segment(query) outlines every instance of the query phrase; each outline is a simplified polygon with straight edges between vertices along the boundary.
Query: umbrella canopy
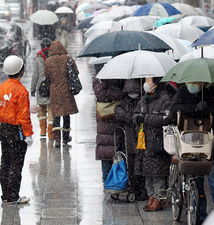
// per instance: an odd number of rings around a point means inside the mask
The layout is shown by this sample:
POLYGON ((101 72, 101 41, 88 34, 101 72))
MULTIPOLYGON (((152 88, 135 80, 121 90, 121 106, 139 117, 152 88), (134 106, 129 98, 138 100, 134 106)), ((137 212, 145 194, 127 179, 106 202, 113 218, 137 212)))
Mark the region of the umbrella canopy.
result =
POLYGON ((91 57, 88 62, 88 64, 94 65, 95 64, 102 64, 107 62, 111 60, 112 57, 111 56, 108 56, 104 57, 98 57, 100 58, 95 57, 91 57))
POLYGON ((142 16, 140 17, 128 17, 119 21, 121 25, 122 25, 124 30, 129 30, 142 31, 151 30, 153 28, 153 24, 152 19, 145 18, 142 16))
POLYGON ((68 14, 73 14, 74 13, 72 9, 68 7, 64 6, 62 7, 57 8, 55 12, 56 14, 60 14, 62 13, 65 14, 63 13, 68 14))
POLYGON ((84 3, 79 4, 75 11, 77 15, 79 12, 80 14, 80 12, 85 10, 91 7, 91 3, 87 2, 82 2, 84 3))
POLYGON ((170 4, 168 3, 148 3, 150 4, 146 4, 138 8, 133 14, 133 16, 137 16, 150 15, 155 16, 166 17, 174 15, 180 14, 182 13, 170 4))
POLYGON ((207 45, 209 45, 214 44, 214 29, 212 29, 206 32, 197 39, 192 45, 192 47, 207 45))
POLYGON ((93 12, 92 16, 96 16, 102 13, 107 11, 107 9, 105 8, 101 9, 100 9, 93 12))
POLYGON ((52 25, 54 24, 59 20, 57 16, 54 12, 47 10, 39 10, 37 11, 30 16, 30 20, 34 23, 41 25, 52 25))
POLYGON ((91 27, 92 26, 94 25, 90 23, 91 21, 94 17, 88 17, 84 19, 77 25, 77 29, 86 29, 91 27))
POLYGON ((186 25, 199 26, 214 26, 214 19, 210 18, 211 17, 201 16, 189 16, 182 18, 179 22, 186 25))
POLYGON ((192 6, 188 4, 182 3, 173 3, 172 6, 173 6, 178 10, 184 15, 197 15, 199 14, 197 10, 192 6))
POLYGON ((103 79, 129 79, 149 77, 163 77, 176 63, 172 58, 165 53, 159 53, 148 51, 143 51, 139 50, 137 51, 129 52, 115 57, 108 62, 97 75, 96 78, 103 79))
POLYGON ((196 82, 204 82, 213 83, 214 81, 214 59, 202 58, 197 58, 199 59, 194 59, 179 63, 172 68, 165 76, 161 81, 165 82, 168 81, 172 81, 177 83, 196 82))
POLYGON ((96 11, 97 10, 104 9, 108 9, 108 7, 106 5, 99 3, 95 4, 92 4, 88 7, 85 9, 84 8, 84 12, 88 13, 92 13, 96 11))
MULTIPOLYGON (((201 49, 197 49, 193 50, 193 51, 186 54, 181 57, 179 62, 183 62, 191 59, 197 58, 201 58, 202 56, 201 49)), ((204 47, 203 48, 203 57, 207 58, 211 58, 214 59, 214 46, 206 46, 204 47)))
POLYGON ((161 26, 165 24, 171 23, 176 20, 178 19, 174 17, 163 17, 159 19, 154 23, 155 27, 157 27, 161 26))
POLYGON ((123 53, 136 50, 139 49, 139 44, 142 50, 149 50, 158 52, 162 52, 171 49, 167 44, 160 39, 151 34, 145 32, 131 31, 116 31, 118 32, 113 32, 104 34, 98 37, 85 46, 82 50, 79 56, 80 57, 89 57, 96 56, 94 57, 110 56, 114 56, 123 53))
POLYGON ((159 27, 155 30, 155 32, 164 34, 177 38, 187 40, 192 42, 194 41, 203 34, 203 31, 196 27, 188 25, 184 25, 181 23, 174 23, 172 24, 167 24, 163 26, 159 27))

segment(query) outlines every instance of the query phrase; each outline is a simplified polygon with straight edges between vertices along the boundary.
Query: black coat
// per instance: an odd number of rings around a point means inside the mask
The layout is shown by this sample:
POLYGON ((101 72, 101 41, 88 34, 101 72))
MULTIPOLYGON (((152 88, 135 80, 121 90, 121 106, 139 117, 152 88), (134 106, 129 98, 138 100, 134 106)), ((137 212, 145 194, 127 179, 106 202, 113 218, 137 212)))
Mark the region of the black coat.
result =
POLYGON ((135 171, 137 175, 152 176, 167 176, 169 173, 170 159, 172 158, 166 152, 163 147, 163 133, 162 126, 168 125, 171 122, 160 113, 162 113, 170 108, 171 102, 170 98, 166 91, 162 90, 156 90, 156 92, 152 98, 147 98, 147 95, 143 96, 140 101, 139 101, 135 110, 135 115, 140 113, 142 108, 144 113, 146 113, 144 121, 144 127, 146 146, 146 150, 137 150, 137 153, 135 165, 135 171))

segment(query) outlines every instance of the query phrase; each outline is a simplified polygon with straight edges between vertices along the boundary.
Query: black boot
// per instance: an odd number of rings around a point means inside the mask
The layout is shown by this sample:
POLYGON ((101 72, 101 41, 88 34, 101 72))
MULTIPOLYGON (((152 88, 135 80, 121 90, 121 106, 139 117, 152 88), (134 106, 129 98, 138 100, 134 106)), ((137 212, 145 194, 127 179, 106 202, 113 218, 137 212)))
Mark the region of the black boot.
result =
POLYGON ((68 145, 66 144, 72 141, 72 137, 70 135, 70 129, 67 129, 63 128, 63 144, 66 145, 68 145))
POLYGON ((61 130, 57 129, 54 130, 53 128, 53 132, 55 143, 55 148, 60 148, 61 142, 61 130))

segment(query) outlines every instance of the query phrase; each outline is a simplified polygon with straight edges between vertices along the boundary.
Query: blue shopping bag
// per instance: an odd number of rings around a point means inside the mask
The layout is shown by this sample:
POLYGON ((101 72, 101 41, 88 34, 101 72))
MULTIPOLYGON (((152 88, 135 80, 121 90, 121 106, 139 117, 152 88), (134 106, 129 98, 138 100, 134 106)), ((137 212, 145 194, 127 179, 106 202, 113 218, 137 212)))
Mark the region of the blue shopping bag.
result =
POLYGON ((123 157, 119 157, 116 159, 114 159, 114 163, 113 163, 110 171, 104 184, 105 189, 112 190, 122 190, 127 188, 128 182, 128 175, 127 170, 126 163, 124 159, 121 158, 123 157))

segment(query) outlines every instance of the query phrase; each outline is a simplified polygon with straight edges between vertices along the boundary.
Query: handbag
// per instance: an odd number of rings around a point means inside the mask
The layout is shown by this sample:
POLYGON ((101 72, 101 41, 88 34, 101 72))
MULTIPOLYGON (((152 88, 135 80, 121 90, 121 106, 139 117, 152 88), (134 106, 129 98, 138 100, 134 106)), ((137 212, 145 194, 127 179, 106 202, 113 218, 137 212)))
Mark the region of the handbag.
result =
POLYGON ((78 76, 78 72, 77 68, 75 71, 74 67, 73 62, 71 59, 69 59, 67 65, 67 69, 68 79, 69 89, 72 94, 75 95, 80 94, 78 93, 82 90, 82 86, 80 80, 78 76))
POLYGON ((101 119, 108 119, 113 118, 115 117, 115 113, 114 110, 116 105, 119 104, 119 101, 114 101, 110 102, 98 102, 96 103, 96 107, 97 117, 101 119))
POLYGON ((128 176, 126 163, 123 157, 121 152, 117 151, 113 159, 113 163, 111 168, 106 179, 104 183, 104 187, 105 189, 114 191, 123 190, 127 188, 128 184, 128 176))
POLYGON ((140 127, 140 129, 138 133, 138 139, 136 149, 141 150, 146 150, 145 138, 145 134, 143 130, 143 125, 141 122, 140 127))
POLYGON ((49 98, 50 96, 50 80, 47 78, 45 78, 41 83, 39 87, 39 95, 43 98, 49 98))

